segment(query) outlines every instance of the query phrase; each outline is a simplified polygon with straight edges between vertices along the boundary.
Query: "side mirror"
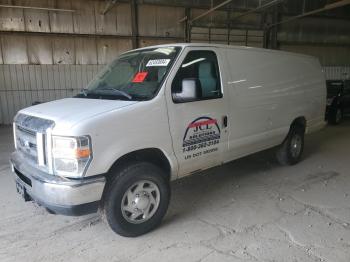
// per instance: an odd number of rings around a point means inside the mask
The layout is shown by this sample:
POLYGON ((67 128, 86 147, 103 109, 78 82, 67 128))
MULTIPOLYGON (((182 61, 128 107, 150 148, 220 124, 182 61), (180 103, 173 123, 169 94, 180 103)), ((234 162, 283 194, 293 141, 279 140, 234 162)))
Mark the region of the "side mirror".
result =
POLYGON ((188 79, 183 79, 181 85, 181 91, 176 93, 172 93, 173 98, 173 101, 176 103, 190 102, 198 100, 201 96, 201 89, 200 82, 198 79, 192 78, 186 78, 188 79))

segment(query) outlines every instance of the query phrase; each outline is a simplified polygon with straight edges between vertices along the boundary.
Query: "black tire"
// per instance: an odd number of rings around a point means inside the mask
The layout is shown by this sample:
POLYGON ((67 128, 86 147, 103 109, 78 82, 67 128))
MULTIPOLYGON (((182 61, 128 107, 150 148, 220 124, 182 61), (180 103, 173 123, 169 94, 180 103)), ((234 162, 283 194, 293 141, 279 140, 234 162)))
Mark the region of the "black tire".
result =
POLYGON ((335 108, 335 109, 331 111, 329 118, 329 123, 333 125, 338 125, 342 122, 343 118, 343 110, 342 112, 341 108, 335 108))
POLYGON ((278 148, 276 156, 279 163, 283 165, 293 165, 299 162, 301 158, 304 148, 304 136, 305 130, 302 126, 294 125, 296 126, 292 126, 287 137, 282 144, 278 148), (295 143, 295 139, 298 139, 298 146, 299 150, 296 150, 295 143), (300 149, 299 146, 299 141, 300 143, 300 149))
MULTIPOLYGON (((156 228, 161 222, 168 208, 170 197, 170 185, 163 170, 152 164, 147 162, 134 162, 126 165, 119 170, 114 176, 105 192, 103 209, 104 217, 113 231, 122 236, 129 237, 134 237, 142 235, 156 228), (130 216, 128 219, 128 211, 122 210, 123 204, 122 203, 127 195, 126 191, 131 192, 133 184, 144 183, 145 180, 159 188, 156 195, 159 195, 159 204, 155 211, 151 211, 150 213, 155 212, 147 221, 135 223, 132 223, 126 219, 132 220, 130 216)), ((153 205, 148 202, 148 206, 153 205)), ((136 205, 135 201, 131 202, 136 205)))

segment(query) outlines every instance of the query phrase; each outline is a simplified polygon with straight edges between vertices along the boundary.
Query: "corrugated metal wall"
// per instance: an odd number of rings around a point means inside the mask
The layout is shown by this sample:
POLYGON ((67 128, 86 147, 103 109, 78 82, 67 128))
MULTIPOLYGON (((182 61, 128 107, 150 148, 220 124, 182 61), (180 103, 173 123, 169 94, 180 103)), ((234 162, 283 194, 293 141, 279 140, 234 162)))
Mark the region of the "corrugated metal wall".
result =
MULTIPOLYGON (((318 57, 322 65, 327 66, 345 66, 349 65, 350 57, 350 19, 328 19, 317 17, 305 17, 305 18, 288 23, 283 24, 279 29, 278 38, 280 45, 280 49, 292 52, 307 54, 318 57)), ((289 17, 284 17, 281 19, 286 19, 289 17)))
POLYGON ((350 79, 350 65, 348 66, 332 66, 324 67, 324 69, 325 75, 327 80, 345 80, 350 79))
MULTIPOLYGON (((40 7, 48 7, 72 9, 77 11, 72 13, 40 10, 22 9, 0 8, 0 64, 105 64, 109 62, 122 52, 132 49, 131 6, 127 3, 118 3, 105 15, 100 14, 106 5, 106 1, 88 0, 62 0, 58 1, 50 0, 27 1, 28 5, 40 7)), ((144 46, 172 42, 183 42, 183 25, 176 22, 184 16, 184 8, 147 5, 138 5, 139 32, 138 41, 139 46, 144 46)), ((0 0, 0 4, 26 4, 21 2, 7 0, 0 0)))
MULTIPOLYGON (((106 1, 96 0, 35 0, 31 1, 19 0, 0 0, 0 4, 58 8, 76 10, 76 12, 66 12, 24 9, 0 8, 0 124, 9 124, 18 110, 31 105, 35 102, 44 102, 72 96, 87 85, 99 68, 116 58, 120 53, 132 49, 132 36, 131 7, 130 3, 117 3, 103 16, 102 11, 106 6, 106 1)), ((179 42, 183 39, 183 25, 176 22, 184 16, 184 7, 174 7, 147 5, 137 5, 138 11, 138 43, 140 47, 164 43, 179 42)))
POLYGON ((104 65, 0 65, 0 124, 10 124, 16 112, 22 108, 30 106, 35 102, 45 102, 72 96, 78 93, 81 89, 85 87, 93 77, 104 65))
POLYGON ((230 30, 222 28, 218 28, 212 27, 214 28, 202 27, 191 27, 191 42, 208 43, 226 44, 233 45, 254 47, 258 47, 263 48, 263 30, 252 30, 230 29, 230 30))
POLYGON ((105 15, 99 14, 105 5, 104 1, 63 0, 57 1, 40 0, 20 2, 0 0, 0 4, 24 4, 41 7, 48 7, 72 9, 77 11, 73 13, 40 10, 22 9, 0 8, 0 31, 2 31, 0 39, 2 58, 1 63, 6 64, 104 64, 109 62, 111 57, 115 57, 119 53, 126 50, 131 49, 131 40, 127 38, 112 38, 112 36, 122 36, 126 37, 131 35, 130 4, 119 4, 113 7, 113 11, 105 15))

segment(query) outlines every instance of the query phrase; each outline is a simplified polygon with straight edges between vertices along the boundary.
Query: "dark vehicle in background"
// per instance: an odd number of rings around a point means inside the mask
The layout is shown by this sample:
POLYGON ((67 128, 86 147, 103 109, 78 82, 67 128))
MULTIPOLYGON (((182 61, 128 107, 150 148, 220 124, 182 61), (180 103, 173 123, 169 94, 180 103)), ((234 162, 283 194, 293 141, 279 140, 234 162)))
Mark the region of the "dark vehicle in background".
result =
POLYGON ((326 85, 327 83, 327 101, 326 118, 330 124, 338 125, 343 119, 344 114, 350 113, 350 80, 327 80, 326 85))

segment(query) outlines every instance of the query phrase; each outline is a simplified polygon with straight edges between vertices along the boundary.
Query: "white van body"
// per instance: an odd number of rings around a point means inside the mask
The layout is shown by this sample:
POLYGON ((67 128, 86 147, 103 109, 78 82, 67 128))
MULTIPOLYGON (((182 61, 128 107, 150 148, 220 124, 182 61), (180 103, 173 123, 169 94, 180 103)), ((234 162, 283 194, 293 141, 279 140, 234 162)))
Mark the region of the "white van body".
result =
MULTIPOLYGON (((21 110, 14 124, 16 142, 18 145, 18 128, 36 118, 52 121, 48 129, 39 132, 45 134, 44 150, 49 157, 52 140, 50 136, 72 137, 85 135, 90 137, 93 156, 85 173, 80 177, 79 181, 89 180, 87 186, 75 186, 76 178, 55 176, 52 172, 52 163, 39 167, 26 161, 26 156, 18 150, 12 154, 12 163, 17 179, 24 187, 31 198, 53 209, 55 206, 66 207, 76 206, 100 201, 106 182, 104 176, 119 159, 138 151, 151 149, 161 153, 168 163, 171 180, 177 179, 198 171, 207 169, 265 149, 280 145, 287 136, 293 121, 299 118, 305 119, 306 134, 320 129, 325 125, 326 93, 325 79, 318 60, 309 56, 278 51, 245 47, 237 47, 209 44, 188 44, 159 45, 157 48, 180 47, 179 53, 156 96, 148 101, 139 101, 69 98, 37 105, 21 110), (196 50, 213 52, 217 57, 220 79, 221 97, 184 103, 174 103, 171 88, 173 80, 188 53, 196 50), (67 189, 59 189, 60 183, 72 185, 74 193, 62 193, 67 189), (31 179, 31 186, 18 179, 18 173, 31 179), (42 179, 47 176, 56 177, 53 181, 42 179), (46 181, 44 185, 40 184, 40 180, 46 181)), ((28 123, 27 128, 35 130, 28 123)))

